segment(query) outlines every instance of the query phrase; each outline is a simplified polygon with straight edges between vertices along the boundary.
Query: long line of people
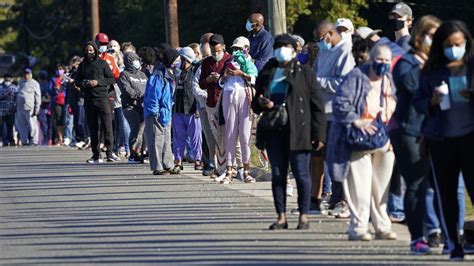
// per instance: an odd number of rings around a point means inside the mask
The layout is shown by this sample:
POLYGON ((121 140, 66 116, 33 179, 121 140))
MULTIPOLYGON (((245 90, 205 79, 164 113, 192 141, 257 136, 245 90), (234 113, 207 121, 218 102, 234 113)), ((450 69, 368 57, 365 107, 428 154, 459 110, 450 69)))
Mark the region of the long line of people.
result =
POLYGON ((284 34, 273 37, 265 28, 263 14, 250 14, 245 26, 249 33, 248 37, 240 36, 233 41, 231 49, 227 49, 222 34, 204 33, 199 42, 175 50, 164 42, 157 47, 135 48, 131 42, 118 43, 102 33, 84 46, 84 59, 74 55, 67 67, 58 66, 54 76, 49 80, 45 71, 38 73, 39 83, 34 80, 32 70, 26 68, 19 87, 13 85, 11 75, 6 74, 0 90, 0 129, 6 124, 3 145, 75 145, 81 149, 91 148, 92 156, 87 163, 102 163, 101 151, 105 152, 108 163, 125 159, 130 163, 149 163, 153 175, 181 174, 184 160, 194 163, 194 169, 222 184, 230 184, 238 177, 247 184, 257 181, 250 173, 252 126, 257 124, 256 148, 267 152, 272 171, 272 189, 277 218, 269 230, 287 229, 286 198, 293 190, 290 169, 298 188, 298 209, 291 212, 299 214, 298 230, 310 228, 308 214, 329 214, 339 218, 349 218, 348 240, 370 241, 369 221, 373 225, 376 239, 394 240, 398 237, 392 229, 392 222, 406 221, 411 237, 410 249, 413 254, 428 254, 442 242, 441 231, 444 236, 444 252, 449 253, 451 260, 463 260, 465 252, 474 252, 463 236, 464 216, 464 188, 474 199, 474 173, 468 152, 474 148, 474 110, 472 40, 466 25, 459 21, 443 21, 428 15, 414 21, 411 7, 398 2, 388 14, 396 38, 395 42, 379 35, 381 31, 365 27, 355 28, 348 18, 320 22, 314 29, 314 42, 306 42, 301 36, 284 34), (19 141, 15 140, 14 127, 19 132, 19 141))

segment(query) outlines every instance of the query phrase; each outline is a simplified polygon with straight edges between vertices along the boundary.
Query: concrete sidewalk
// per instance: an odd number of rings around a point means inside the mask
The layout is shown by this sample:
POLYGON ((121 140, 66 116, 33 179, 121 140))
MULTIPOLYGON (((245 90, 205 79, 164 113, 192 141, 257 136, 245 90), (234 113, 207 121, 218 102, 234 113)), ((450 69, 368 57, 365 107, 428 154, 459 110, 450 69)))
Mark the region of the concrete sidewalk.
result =
MULTIPOLYGON (((355 264, 447 264, 448 255, 409 256, 407 231, 404 226, 395 225, 394 229, 401 236, 399 241, 349 242, 345 233, 348 220, 338 220, 325 216, 311 216, 311 230, 296 232, 297 216, 289 216, 290 230, 280 231, 266 230, 275 217, 269 181, 252 184, 237 182, 231 185, 218 185, 187 166, 182 176, 152 176, 147 165, 131 165, 124 162, 95 165, 86 165, 85 160, 91 155, 87 152, 55 147, 22 148, 0 148, 0 265, 34 265, 135 264, 355 264)), ((296 207, 295 198, 289 198, 288 209, 296 207)), ((465 265, 474 263, 466 260, 465 265)))

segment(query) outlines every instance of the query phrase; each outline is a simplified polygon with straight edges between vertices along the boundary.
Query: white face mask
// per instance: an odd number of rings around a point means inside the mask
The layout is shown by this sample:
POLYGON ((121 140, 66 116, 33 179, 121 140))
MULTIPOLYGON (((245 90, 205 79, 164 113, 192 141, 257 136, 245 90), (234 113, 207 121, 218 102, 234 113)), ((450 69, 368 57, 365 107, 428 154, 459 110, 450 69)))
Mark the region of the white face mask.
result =
POLYGON ((132 63, 133 68, 137 70, 140 70, 141 69, 141 65, 139 60, 134 60, 132 63))
POLYGON ((351 40, 352 38, 352 34, 349 32, 341 32, 340 34, 342 39, 345 40, 351 40))
POLYGON ((11 85, 11 81, 4 81, 4 85, 6 86, 10 86, 11 85))
POLYGON ((214 60, 218 62, 223 59, 224 55, 224 51, 222 51, 214 55, 211 56, 214 58, 214 60))
POLYGON ((246 26, 246 30, 250 32, 251 31, 256 27, 252 24, 252 22, 248 20, 247 19, 246 26))
POLYGON ((288 62, 292 60, 294 58, 295 54, 294 49, 292 48, 286 47, 284 46, 279 48, 274 51, 274 55, 277 61, 281 63, 288 62))
POLYGON ((107 46, 100 46, 99 48, 99 52, 102 53, 106 52, 107 50, 107 46))

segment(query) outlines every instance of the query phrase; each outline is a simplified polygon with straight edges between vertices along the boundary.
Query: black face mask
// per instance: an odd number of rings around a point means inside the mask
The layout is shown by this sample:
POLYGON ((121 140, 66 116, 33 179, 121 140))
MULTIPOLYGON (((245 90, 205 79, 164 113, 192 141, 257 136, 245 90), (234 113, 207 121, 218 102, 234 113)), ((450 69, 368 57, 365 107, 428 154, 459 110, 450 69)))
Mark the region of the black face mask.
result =
POLYGON ((393 30, 394 31, 398 31, 404 28, 405 26, 405 21, 400 20, 396 19, 391 19, 390 22, 391 26, 393 30))

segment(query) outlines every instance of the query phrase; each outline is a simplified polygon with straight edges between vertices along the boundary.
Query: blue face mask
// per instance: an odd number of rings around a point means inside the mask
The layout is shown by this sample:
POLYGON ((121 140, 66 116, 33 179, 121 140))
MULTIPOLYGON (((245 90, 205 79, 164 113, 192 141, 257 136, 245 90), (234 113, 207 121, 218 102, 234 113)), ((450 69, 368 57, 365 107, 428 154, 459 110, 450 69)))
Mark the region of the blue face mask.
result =
POLYGON ((298 53, 297 57, 300 63, 300 64, 304 65, 308 63, 309 59, 309 54, 307 53, 298 53))
POLYGON ((319 49, 322 50, 328 50, 332 48, 332 44, 330 43, 325 43, 327 42, 323 39, 319 41, 319 49))
POLYGON ((447 59, 451 61, 456 61, 460 60, 464 57, 465 51, 465 44, 461 46, 455 46, 444 48, 444 54, 447 59))
POLYGON ((387 63, 381 63, 374 61, 372 63, 372 68, 374 72, 377 76, 382 77, 389 73, 391 64, 387 63))

